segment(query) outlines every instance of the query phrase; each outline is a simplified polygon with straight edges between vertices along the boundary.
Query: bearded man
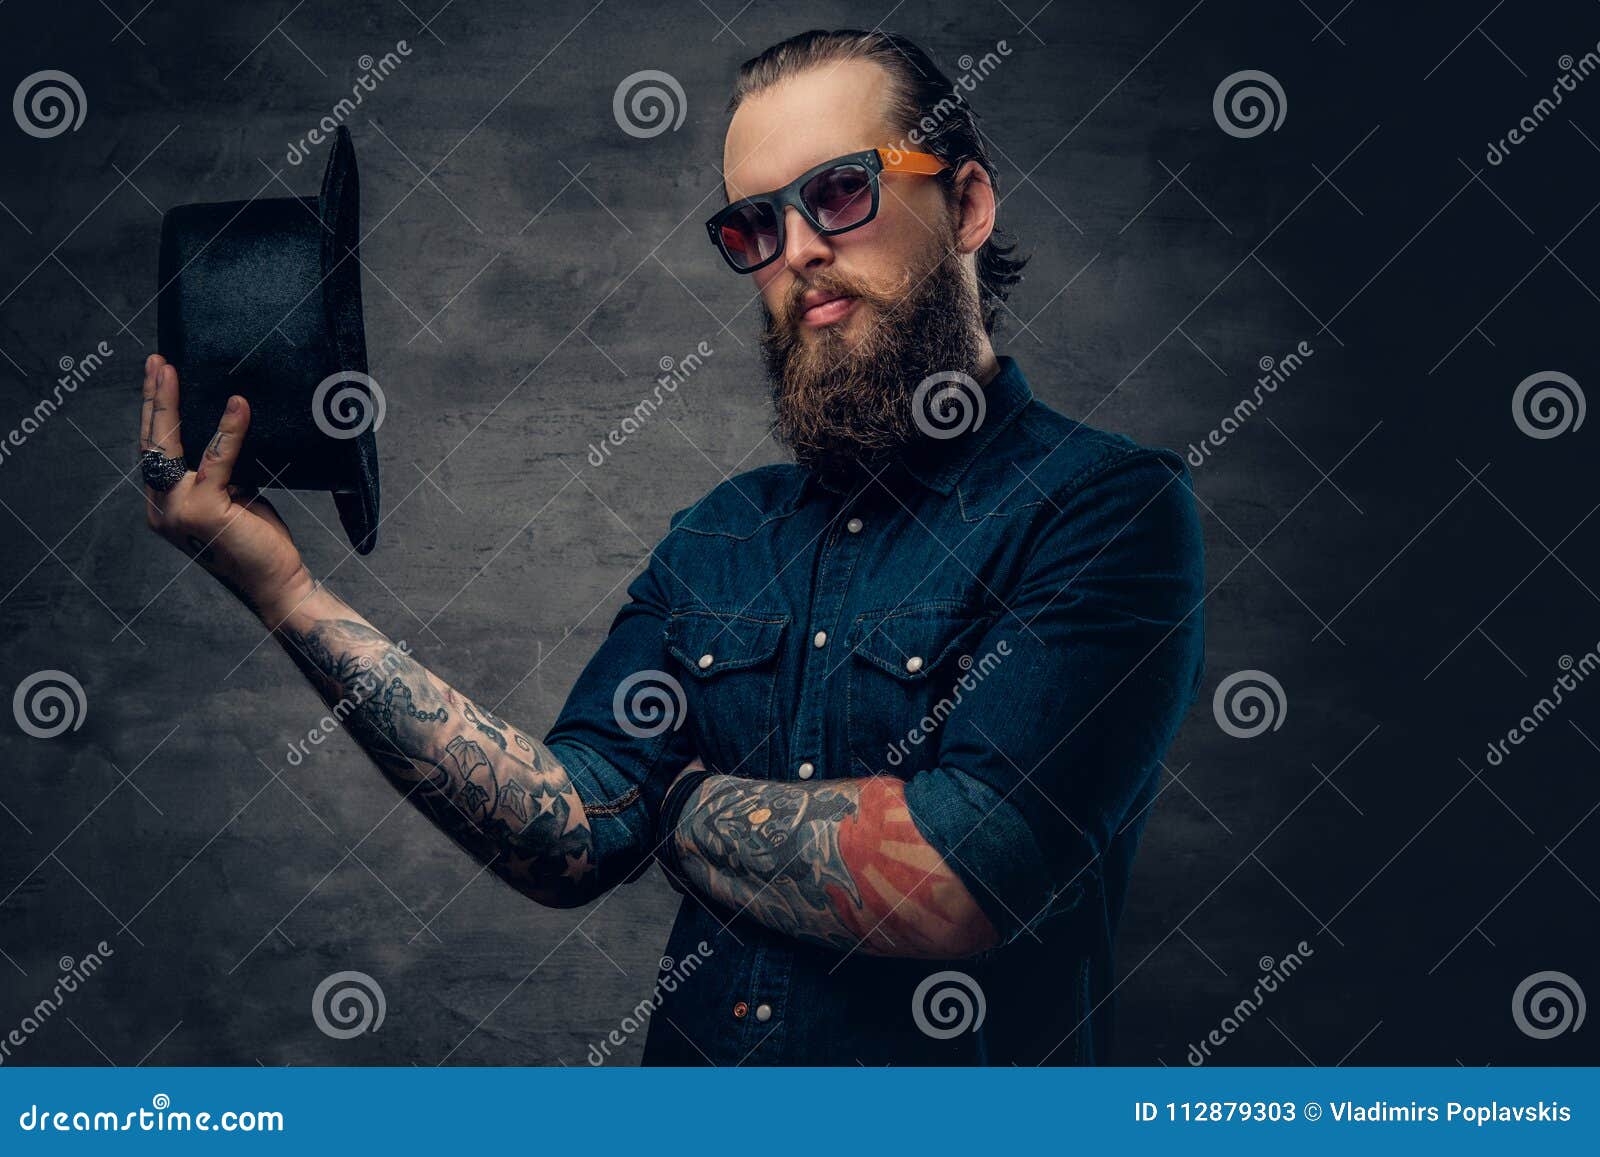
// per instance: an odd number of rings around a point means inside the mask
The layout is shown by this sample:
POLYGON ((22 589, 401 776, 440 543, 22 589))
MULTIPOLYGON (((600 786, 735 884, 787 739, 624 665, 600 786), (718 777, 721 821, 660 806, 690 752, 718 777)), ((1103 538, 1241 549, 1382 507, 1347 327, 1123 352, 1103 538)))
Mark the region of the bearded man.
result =
MULTIPOLYGON (((660 983, 644 1060, 661 1064, 1023 1064, 1103 1062, 1109 1053, 1114 937, 1162 758, 1201 679, 1202 541, 1182 458, 1073 421, 1035 399, 1017 361, 996 355, 990 335, 1022 266, 997 239, 995 172, 966 100, 917 45, 891 33, 843 31, 797 35, 744 64, 737 79, 722 166, 728 203, 706 225, 721 259, 760 291, 778 438, 796 459, 737 475, 678 513, 543 741, 492 714, 428 670, 307 572, 285 526, 263 499, 229 487, 249 427, 249 403, 233 397, 198 472, 149 497, 150 525, 193 554, 256 612, 329 702, 359 703, 344 724, 396 787, 474 856, 537 903, 577 906, 659 864, 683 898, 664 957, 700 963, 660 983)), ((143 447, 180 456, 176 370, 154 354, 145 366, 143 447)))

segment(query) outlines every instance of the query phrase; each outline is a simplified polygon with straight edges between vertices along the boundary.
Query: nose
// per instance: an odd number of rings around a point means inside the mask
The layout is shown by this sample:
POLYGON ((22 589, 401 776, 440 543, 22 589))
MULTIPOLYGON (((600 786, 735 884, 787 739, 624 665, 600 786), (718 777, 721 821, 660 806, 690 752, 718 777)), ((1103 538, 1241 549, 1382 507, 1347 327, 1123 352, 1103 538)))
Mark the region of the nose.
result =
POLYGON ((785 239, 784 264, 795 273, 810 272, 832 263, 833 251, 828 239, 817 232, 799 212, 790 206, 784 209, 785 239))

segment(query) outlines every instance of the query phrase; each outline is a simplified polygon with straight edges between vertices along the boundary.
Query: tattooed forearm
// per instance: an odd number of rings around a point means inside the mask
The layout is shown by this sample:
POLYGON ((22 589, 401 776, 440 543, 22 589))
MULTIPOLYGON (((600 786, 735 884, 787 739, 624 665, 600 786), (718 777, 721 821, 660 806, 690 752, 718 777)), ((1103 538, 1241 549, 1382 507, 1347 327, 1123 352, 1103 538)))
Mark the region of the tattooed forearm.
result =
POLYGON ((857 948, 878 955, 944 958, 964 956, 994 945, 996 933, 965 887, 915 827, 905 802, 902 782, 887 777, 811 784, 773 783, 715 774, 704 781, 684 808, 673 836, 678 862, 691 885, 702 894, 781 933, 842 950, 857 948))
POLYGON ((315 684, 338 718, 397 787, 444 831, 510 883, 542 903, 566 906, 592 898, 596 882, 591 834, 582 804, 566 772, 548 749, 454 690, 323 588, 276 631, 287 651, 315 684))

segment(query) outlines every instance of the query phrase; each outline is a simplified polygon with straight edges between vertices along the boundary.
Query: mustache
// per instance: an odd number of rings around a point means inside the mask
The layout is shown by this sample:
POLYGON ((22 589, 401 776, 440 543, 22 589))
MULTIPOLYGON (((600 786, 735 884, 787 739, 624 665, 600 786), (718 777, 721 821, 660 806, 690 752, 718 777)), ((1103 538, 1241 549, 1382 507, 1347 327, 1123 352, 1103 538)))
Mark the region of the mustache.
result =
POLYGON ((798 331, 800 318, 806 308, 803 301, 806 294, 816 292, 853 299, 887 312, 902 301, 913 280, 907 271, 891 286, 876 286, 864 280, 853 278, 831 271, 827 271, 806 281, 795 280, 772 318, 786 333, 798 331))

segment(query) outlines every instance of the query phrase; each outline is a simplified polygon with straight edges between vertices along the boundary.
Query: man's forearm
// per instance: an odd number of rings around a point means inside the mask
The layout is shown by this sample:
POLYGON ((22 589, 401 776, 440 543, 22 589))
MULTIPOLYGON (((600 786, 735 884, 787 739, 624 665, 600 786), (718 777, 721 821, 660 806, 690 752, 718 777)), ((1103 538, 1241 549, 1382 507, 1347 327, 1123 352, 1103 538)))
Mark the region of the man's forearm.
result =
POLYGON ((595 892, 592 838, 584 808, 565 770, 545 745, 523 734, 439 679, 331 592, 307 579, 297 592, 259 611, 284 647, 387 777, 444 831, 518 889, 543 903, 564 906, 586 902, 595 892))
POLYGON ((713 774, 688 798, 672 835, 676 861, 695 890, 782 933, 835 948, 888 956, 950 958, 969 955, 995 945, 997 934, 964 885, 916 829, 906 804, 902 782, 889 777, 803 784, 766 782, 713 774))

